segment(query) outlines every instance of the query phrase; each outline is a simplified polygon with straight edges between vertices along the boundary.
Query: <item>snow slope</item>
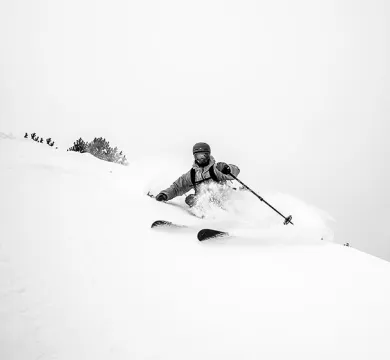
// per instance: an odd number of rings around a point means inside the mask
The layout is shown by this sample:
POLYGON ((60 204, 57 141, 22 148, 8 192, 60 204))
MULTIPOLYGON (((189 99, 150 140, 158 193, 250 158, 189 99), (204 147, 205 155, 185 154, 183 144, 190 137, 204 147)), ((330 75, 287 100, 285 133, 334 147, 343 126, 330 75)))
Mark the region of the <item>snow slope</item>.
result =
POLYGON ((314 207, 284 194, 263 194, 268 201, 284 213, 293 215, 296 226, 283 226, 281 218, 247 192, 235 193, 227 212, 213 211, 208 219, 202 220, 190 215, 180 205, 184 199, 177 199, 172 205, 157 203, 145 195, 148 189, 155 193, 174 179, 164 172, 164 159, 138 159, 126 167, 97 160, 90 155, 63 152, 26 140, 0 139, 0 359, 170 359, 381 359, 390 359, 390 348, 386 345, 390 334, 390 263, 332 242, 332 232, 328 225, 329 216, 314 207), (236 237, 199 243, 196 239, 196 229, 209 226, 230 230, 236 237), (173 232, 150 230, 151 221, 162 218, 191 225, 190 230, 173 232))

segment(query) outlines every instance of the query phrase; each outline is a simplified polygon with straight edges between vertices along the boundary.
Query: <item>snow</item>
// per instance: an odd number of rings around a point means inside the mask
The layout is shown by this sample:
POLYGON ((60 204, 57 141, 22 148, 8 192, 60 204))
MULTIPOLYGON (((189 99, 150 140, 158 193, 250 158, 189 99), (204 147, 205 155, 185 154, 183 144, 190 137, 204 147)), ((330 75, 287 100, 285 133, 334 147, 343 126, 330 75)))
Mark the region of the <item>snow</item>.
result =
POLYGON ((390 359, 390 349, 387 344, 390 333, 390 263, 332 242, 331 215, 286 194, 262 194, 266 200, 287 215, 292 213, 295 226, 283 226, 283 219, 248 192, 234 192, 225 212, 215 211, 203 220, 191 215, 182 206, 184 198, 175 199, 171 205, 159 203, 145 195, 148 189, 155 193, 174 179, 164 171, 164 158, 145 158, 134 161, 127 167, 101 161, 90 155, 65 152, 26 140, 2 138, 0 143, 0 359, 207 359, 390 359), (208 226, 232 232, 234 237, 203 242, 196 241, 196 230, 208 226), (164 219, 189 225, 190 229, 177 231, 157 231, 149 228, 155 219, 164 219))

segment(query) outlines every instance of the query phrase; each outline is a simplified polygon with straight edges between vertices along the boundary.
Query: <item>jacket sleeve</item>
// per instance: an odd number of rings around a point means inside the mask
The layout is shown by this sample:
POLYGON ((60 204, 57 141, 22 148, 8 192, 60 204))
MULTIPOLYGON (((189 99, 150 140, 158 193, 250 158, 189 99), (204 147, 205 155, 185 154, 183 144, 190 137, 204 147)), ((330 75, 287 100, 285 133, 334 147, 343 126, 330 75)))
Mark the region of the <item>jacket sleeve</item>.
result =
POLYGON ((193 186, 191 180, 190 170, 188 172, 179 177, 170 187, 160 192, 167 195, 167 200, 170 200, 178 196, 180 196, 184 194, 190 190, 193 186))
MULTIPOLYGON (((219 162, 215 165, 215 173, 217 177, 220 181, 229 180, 234 180, 234 178, 229 175, 226 175, 221 172, 224 164, 225 163, 219 162)), ((237 177, 240 172, 240 170, 237 166, 232 164, 228 164, 231 170, 231 173, 235 176, 237 177)))

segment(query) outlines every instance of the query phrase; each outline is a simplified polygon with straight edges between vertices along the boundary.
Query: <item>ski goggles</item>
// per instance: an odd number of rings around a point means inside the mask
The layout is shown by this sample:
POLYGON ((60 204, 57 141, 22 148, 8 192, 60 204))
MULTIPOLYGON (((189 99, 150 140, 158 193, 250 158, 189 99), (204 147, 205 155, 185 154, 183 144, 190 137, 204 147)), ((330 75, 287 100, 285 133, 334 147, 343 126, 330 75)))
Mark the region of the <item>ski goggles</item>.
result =
POLYGON ((195 161, 196 160, 205 160, 210 159, 210 153, 206 152, 198 152, 194 154, 195 161))

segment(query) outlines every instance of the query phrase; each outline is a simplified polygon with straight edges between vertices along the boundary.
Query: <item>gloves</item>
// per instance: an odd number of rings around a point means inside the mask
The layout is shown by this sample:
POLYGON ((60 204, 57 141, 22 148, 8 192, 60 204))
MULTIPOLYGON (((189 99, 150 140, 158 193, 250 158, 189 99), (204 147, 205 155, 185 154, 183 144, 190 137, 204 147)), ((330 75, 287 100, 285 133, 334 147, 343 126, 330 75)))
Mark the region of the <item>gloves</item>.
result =
POLYGON ((228 164, 224 163, 223 168, 222 166, 221 172, 226 175, 230 174, 231 172, 231 170, 228 164))
POLYGON ((160 193, 156 196, 156 200, 159 201, 167 201, 167 195, 164 193, 160 193))
POLYGON ((223 168, 221 172, 226 175, 230 174, 231 172, 231 171, 230 167, 226 164, 223 168))

